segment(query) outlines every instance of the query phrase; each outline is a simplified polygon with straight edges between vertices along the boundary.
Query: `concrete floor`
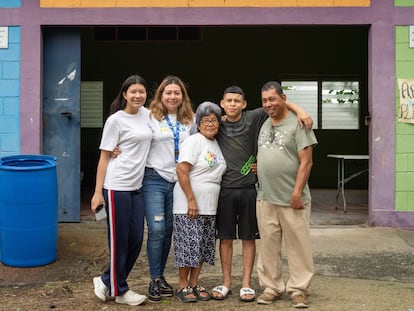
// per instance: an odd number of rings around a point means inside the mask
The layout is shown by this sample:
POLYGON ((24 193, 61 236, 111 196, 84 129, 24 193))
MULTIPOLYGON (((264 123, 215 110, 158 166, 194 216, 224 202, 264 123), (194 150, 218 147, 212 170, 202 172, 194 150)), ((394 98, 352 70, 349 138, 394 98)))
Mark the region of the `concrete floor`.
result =
POLYGON ((337 193, 336 189, 311 189, 312 201, 311 225, 365 225, 368 219, 368 191, 365 189, 345 189, 345 195, 347 206, 347 211, 345 214, 344 211, 341 196, 338 202, 338 209, 335 208, 336 193, 337 193))

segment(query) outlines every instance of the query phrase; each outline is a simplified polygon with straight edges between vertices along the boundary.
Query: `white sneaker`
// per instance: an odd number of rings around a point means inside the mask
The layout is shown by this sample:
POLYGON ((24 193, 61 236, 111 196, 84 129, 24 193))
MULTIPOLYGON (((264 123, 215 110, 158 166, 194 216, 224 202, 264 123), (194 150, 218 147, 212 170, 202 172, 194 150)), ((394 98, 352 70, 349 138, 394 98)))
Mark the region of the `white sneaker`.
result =
POLYGON ((147 298, 145 295, 141 295, 131 290, 126 291, 123 295, 119 296, 116 297, 115 300, 116 303, 125 304, 132 306, 140 305, 140 304, 144 302, 147 298))
POLYGON ((103 302, 106 302, 109 291, 108 287, 104 284, 100 276, 99 277, 95 277, 93 278, 94 290, 95 295, 103 302))

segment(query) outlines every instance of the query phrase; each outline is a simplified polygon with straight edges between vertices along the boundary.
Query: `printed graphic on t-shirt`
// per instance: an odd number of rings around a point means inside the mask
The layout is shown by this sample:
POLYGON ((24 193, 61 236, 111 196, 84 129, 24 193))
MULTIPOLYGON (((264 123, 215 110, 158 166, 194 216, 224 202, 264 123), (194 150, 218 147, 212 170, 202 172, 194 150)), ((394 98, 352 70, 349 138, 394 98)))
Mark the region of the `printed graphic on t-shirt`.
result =
POLYGON ((160 133, 171 133, 171 131, 167 123, 165 122, 160 122, 159 127, 160 133))
POLYGON ((207 162, 209 167, 211 167, 212 168, 217 166, 218 165, 217 158, 216 154, 213 153, 215 152, 207 151, 207 153, 205 157, 204 158, 207 162))
POLYGON ((285 150, 285 143, 287 136, 288 135, 286 131, 281 131, 276 128, 273 126, 268 130, 262 131, 259 136, 258 142, 258 146, 262 148, 277 149, 285 150))
MULTIPOLYGON (((168 124, 164 119, 163 121, 159 123, 159 125, 160 133, 165 134, 163 133, 168 133, 168 134, 172 133, 171 130, 170 126, 168 124)), ((178 125, 179 132, 184 132, 186 129, 184 127, 183 128, 179 122, 178 125)), ((177 125, 175 121, 171 121, 173 122, 171 123, 175 131, 177 125)))

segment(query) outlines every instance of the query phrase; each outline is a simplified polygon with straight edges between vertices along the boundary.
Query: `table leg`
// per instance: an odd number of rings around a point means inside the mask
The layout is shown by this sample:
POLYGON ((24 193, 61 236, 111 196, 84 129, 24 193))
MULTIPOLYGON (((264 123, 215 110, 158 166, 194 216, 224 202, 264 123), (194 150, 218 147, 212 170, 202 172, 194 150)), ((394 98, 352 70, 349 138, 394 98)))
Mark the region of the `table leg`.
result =
POLYGON ((344 189, 345 179, 345 170, 344 166, 345 164, 345 160, 343 159, 338 159, 337 170, 338 170, 337 175, 337 191, 335 203, 335 209, 339 208, 338 207, 339 196, 341 195, 342 196, 343 208, 345 214, 346 212, 346 202, 344 189))
POLYGON ((335 209, 337 209, 338 205, 339 196, 341 187, 341 159, 338 159, 337 164, 337 191, 335 203, 335 209))
POLYGON ((343 210, 345 214, 347 212, 346 203, 344 188, 345 182, 345 167, 344 169, 345 164, 345 160, 343 159, 341 160, 342 164, 342 173, 341 178, 342 178, 341 182, 343 205, 343 210))
MULTIPOLYGON (((364 169, 356 172, 345 178, 345 160, 345 156, 343 157, 339 155, 328 155, 328 157, 337 158, 337 190, 335 204, 335 209, 338 210, 338 203, 340 195, 342 196, 343 210, 344 213, 347 213, 347 208, 345 194, 345 184, 349 181, 362 174, 368 171, 368 169, 364 169)), ((369 159, 368 156, 348 156, 346 159, 354 159, 356 160, 369 159)))

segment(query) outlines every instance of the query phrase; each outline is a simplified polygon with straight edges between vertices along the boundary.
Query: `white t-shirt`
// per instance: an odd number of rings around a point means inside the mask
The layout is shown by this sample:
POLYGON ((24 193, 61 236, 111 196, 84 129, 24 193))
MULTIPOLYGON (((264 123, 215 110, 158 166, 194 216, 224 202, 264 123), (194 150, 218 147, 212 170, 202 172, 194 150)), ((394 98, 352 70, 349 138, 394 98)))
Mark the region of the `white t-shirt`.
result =
MULTIPOLYGON (((148 167, 152 168, 164 179, 169 182, 174 182, 177 180, 176 173, 175 150, 174 131, 177 131, 177 125, 176 114, 170 114, 169 116, 173 130, 172 131, 166 119, 159 121, 155 118, 151 116, 151 125, 154 132, 150 150, 146 165, 148 167)), ((179 135, 179 150, 181 147, 182 143, 188 136, 198 131, 194 121, 191 123, 186 125, 179 123, 178 127, 179 135)))
POLYGON ((129 114, 122 110, 120 110, 108 117, 104 127, 100 147, 101 150, 113 151, 117 145, 122 152, 115 158, 110 158, 107 169, 103 188, 120 191, 132 191, 141 188, 144 174, 145 165, 149 151, 152 137, 152 132, 149 115, 149 111, 145 108, 141 107, 136 114, 129 114))
MULTIPOLYGON (((178 162, 187 162, 193 165, 190 171, 190 180, 193 192, 195 196, 199 210, 199 215, 216 215, 221 180, 226 168, 226 163, 219 146, 216 140, 210 140, 201 134, 197 133, 188 137, 183 143, 181 148, 178 162)), ((187 214, 187 199, 178 181, 174 186, 173 214, 187 214)))

